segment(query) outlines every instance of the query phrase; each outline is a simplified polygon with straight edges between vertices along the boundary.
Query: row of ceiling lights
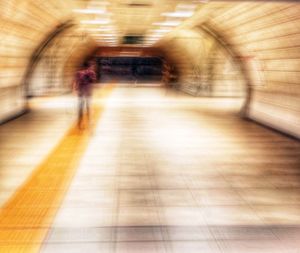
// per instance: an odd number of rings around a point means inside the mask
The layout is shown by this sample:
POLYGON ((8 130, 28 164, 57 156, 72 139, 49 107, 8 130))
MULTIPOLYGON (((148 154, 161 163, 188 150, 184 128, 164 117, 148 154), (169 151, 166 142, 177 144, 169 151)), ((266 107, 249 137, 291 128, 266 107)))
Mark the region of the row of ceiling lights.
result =
POLYGON ((152 25, 159 26, 159 28, 158 29, 152 30, 150 31, 144 44, 146 46, 151 46, 158 42, 158 41, 168 33, 172 31, 175 27, 179 26, 183 21, 183 19, 188 18, 194 15, 197 5, 198 4, 185 4, 179 3, 181 4, 178 4, 174 12, 169 12, 163 13, 160 15, 166 17, 166 20, 162 22, 157 22, 152 25))
MULTIPOLYGON (((107 12, 107 8, 108 2, 100 2, 100 7, 99 5, 95 6, 93 5, 94 1, 91 1, 89 6, 84 9, 74 9, 73 12, 81 14, 105 15, 105 17, 95 19, 87 20, 82 20, 81 23, 85 25, 102 25, 98 28, 88 28, 89 33, 94 37, 96 41, 100 43, 104 43, 111 46, 117 46, 119 42, 118 39, 118 32, 110 17, 111 14, 107 12)), ((152 46, 168 33, 181 24, 184 19, 193 16, 197 6, 197 4, 187 4, 179 3, 174 12, 167 12, 160 14, 167 19, 162 22, 157 22, 153 23, 153 26, 159 26, 159 28, 150 30, 144 42, 144 46, 152 46)))
POLYGON ((117 46, 118 44, 118 31, 111 18, 111 13, 107 12, 107 7, 110 3, 106 1, 90 1, 88 6, 84 9, 74 9, 73 12, 80 14, 84 14, 99 15, 103 17, 99 18, 86 20, 80 20, 81 24, 86 25, 100 25, 97 27, 93 26, 89 26, 86 30, 93 36, 96 42, 106 44, 104 45, 117 46))

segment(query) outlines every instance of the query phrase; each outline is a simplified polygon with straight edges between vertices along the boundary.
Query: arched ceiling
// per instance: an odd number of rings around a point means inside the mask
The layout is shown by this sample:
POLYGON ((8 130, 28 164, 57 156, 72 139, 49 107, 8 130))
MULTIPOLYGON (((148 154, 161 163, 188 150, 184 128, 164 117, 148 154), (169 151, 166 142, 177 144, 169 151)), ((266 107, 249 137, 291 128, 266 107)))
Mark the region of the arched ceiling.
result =
MULTIPOLYGON (((18 99, 24 95, 23 90, 24 78, 35 54, 53 33, 63 24, 69 22, 73 24, 72 31, 60 39, 67 41, 72 37, 72 42, 69 46, 73 50, 62 50, 62 55, 61 68, 74 69, 80 59, 98 47, 123 46, 142 47, 157 47, 168 53, 169 57, 176 63, 187 78, 190 70, 196 66, 205 67, 211 47, 216 41, 226 48, 230 48, 241 64, 251 90, 247 114, 252 118, 262 122, 267 122, 271 126, 293 134, 300 135, 299 109, 300 83, 300 5, 298 1, 236 1, 174 0, 85 0, 0 0, 0 85, 1 112, 0 119, 23 107, 25 101, 18 99)), ((69 43, 62 43, 67 47, 69 43)))
POLYGON ((140 39, 138 45, 151 46, 162 36, 166 33, 182 23, 186 19, 192 16, 198 9, 201 1, 188 0, 184 1, 176 0, 128 0, 84 1, 74 0, 79 7, 72 10, 80 21, 82 27, 91 34, 100 45, 119 45, 123 43, 126 36, 136 36, 140 39))

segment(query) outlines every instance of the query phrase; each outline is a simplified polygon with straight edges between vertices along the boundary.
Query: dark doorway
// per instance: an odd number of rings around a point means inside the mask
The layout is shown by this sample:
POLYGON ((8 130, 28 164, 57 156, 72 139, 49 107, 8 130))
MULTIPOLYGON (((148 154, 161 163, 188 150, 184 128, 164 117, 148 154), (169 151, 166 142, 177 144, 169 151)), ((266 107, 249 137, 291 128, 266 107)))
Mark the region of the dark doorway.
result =
POLYGON ((97 60, 100 81, 103 82, 117 81, 120 82, 137 82, 141 83, 152 82, 160 82, 162 78, 162 60, 157 57, 98 57, 97 60))

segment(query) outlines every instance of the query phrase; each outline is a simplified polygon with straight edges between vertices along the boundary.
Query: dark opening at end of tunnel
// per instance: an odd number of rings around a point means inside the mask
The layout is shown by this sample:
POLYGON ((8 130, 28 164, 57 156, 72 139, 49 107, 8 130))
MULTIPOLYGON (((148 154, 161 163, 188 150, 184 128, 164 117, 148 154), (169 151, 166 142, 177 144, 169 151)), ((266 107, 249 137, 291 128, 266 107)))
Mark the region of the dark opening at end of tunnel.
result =
POLYGON ((156 57, 121 57, 101 57, 97 58, 98 69, 99 79, 100 82, 111 82, 112 80, 116 80, 119 82, 136 82, 143 83, 152 82, 157 83, 161 82, 162 76, 162 69, 163 65, 161 59, 156 57))
MULTIPOLYGON (((197 97, 237 97, 245 99, 243 116, 293 136, 299 139, 299 89, 298 85, 299 59, 299 4, 295 1, 266 1, 262 4, 256 1, 174 1, 174 6, 164 5, 165 1, 133 5, 129 4, 119 5, 117 1, 110 0, 104 3, 89 6, 89 1, 84 1, 83 6, 68 4, 57 7, 52 1, 41 2, 19 1, 2 1, 1 6, 4 11, 2 31, 3 37, 1 50, 3 73, 3 84, 1 88, 1 102, 3 110, 0 121, 4 122, 18 115, 26 109, 26 98, 30 96, 56 95, 69 92, 78 65, 87 55, 104 48, 122 52, 130 48, 134 51, 138 47, 147 50, 158 50, 163 59, 166 59, 175 70, 171 75, 175 73, 175 82, 169 81, 167 76, 168 68, 162 64, 161 83, 168 84, 176 89, 197 97), (142 44, 125 45, 123 39, 127 34, 145 37, 142 44), (104 12, 113 18, 112 22, 108 19, 89 19, 89 15, 97 15, 104 12), (144 18, 147 13, 150 19, 144 18), (125 12, 118 12, 121 8, 125 12), (15 13, 19 14, 17 20, 15 13), (128 13, 125 17, 122 13, 128 13)), ((121 67, 122 71, 132 72, 121 77, 126 80, 135 79, 139 82, 159 80, 158 69, 138 67, 134 64, 128 68, 121 67)), ((114 63, 114 75, 120 76, 114 63)))

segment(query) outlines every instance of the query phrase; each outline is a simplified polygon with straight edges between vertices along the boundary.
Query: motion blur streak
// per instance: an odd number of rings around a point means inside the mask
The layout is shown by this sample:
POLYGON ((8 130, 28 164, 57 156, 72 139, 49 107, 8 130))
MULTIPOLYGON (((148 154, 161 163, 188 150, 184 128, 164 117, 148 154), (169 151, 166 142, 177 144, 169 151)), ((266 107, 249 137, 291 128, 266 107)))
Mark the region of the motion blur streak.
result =
MULTIPOLYGON (((88 144, 90 133, 88 130, 78 130, 77 126, 72 126, 55 148, 38 167, 21 187, 15 193, 1 209, 0 214, 0 252, 18 252, 31 253, 38 252, 43 241, 51 225, 56 213, 59 208, 75 172, 79 161, 88 144)), ((99 119, 104 106, 99 104, 93 107, 93 114, 94 120, 99 119)), ((100 91, 96 97, 104 98, 108 96, 112 89, 111 85, 100 91)), ((96 127, 93 124, 92 128, 96 127)))

